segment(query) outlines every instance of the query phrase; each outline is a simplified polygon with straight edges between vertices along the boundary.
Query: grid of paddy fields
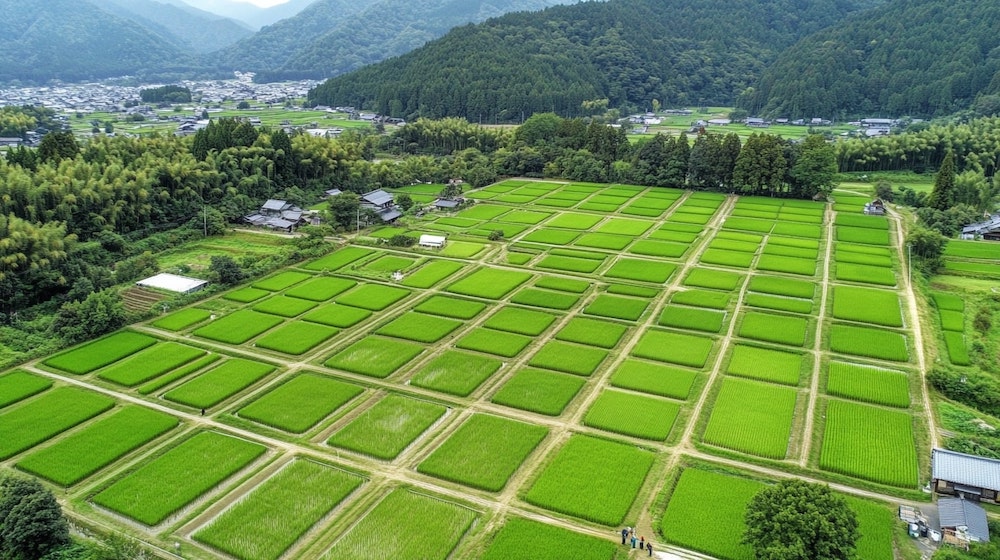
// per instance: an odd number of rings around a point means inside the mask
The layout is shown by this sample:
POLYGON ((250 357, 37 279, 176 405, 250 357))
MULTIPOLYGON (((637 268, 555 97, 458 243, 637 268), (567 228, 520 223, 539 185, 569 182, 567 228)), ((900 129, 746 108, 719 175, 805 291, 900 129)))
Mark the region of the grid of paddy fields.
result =
POLYGON ((316 558, 612 558, 623 553, 615 535, 622 525, 637 526, 658 550, 695 551, 727 560, 752 557, 740 540, 744 506, 759 487, 790 472, 846 491, 861 523, 860 558, 891 558, 893 513, 886 502, 857 497, 919 499, 931 437, 920 375, 919 325, 908 297, 896 222, 860 214, 862 199, 841 197, 831 204, 617 185, 508 180, 469 194, 479 203, 456 213, 428 216, 407 228, 385 227, 362 241, 150 321, 0 375, 0 432, 0 461, 55 484, 75 512, 98 525, 123 527, 150 542, 192 557, 253 559, 316 558), (450 237, 444 250, 394 249, 369 242, 398 234, 443 233, 450 237), (499 229, 504 241, 486 239, 499 229))

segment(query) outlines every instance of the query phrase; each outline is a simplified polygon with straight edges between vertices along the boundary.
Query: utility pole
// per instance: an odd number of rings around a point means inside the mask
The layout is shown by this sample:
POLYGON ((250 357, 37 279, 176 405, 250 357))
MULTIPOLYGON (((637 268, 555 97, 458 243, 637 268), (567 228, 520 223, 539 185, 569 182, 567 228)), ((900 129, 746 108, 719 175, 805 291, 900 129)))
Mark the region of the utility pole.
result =
POLYGON ((908 283, 912 288, 912 242, 907 244, 908 255, 907 259, 908 263, 908 273, 907 277, 908 283))
POLYGON ((204 236, 207 237, 207 205, 203 205, 203 224, 204 236))

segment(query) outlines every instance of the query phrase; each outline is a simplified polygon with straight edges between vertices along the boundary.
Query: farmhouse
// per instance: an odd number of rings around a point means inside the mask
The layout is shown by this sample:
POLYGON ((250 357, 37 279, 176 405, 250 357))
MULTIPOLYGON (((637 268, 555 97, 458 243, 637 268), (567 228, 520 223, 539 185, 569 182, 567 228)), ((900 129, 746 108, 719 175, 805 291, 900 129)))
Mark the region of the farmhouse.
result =
POLYGON ((433 207, 438 210, 453 210, 459 206, 463 202, 462 198, 457 200, 448 198, 438 198, 433 202, 433 207))
POLYGON ((988 219, 982 222, 966 225, 962 230, 960 238, 969 240, 979 238, 986 240, 996 241, 1000 240, 1000 214, 994 214, 988 219))
POLYGON ((971 542, 989 542, 989 531, 986 512, 981 506, 962 498, 943 498, 938 501, 938 507, 940 523, 945 542, 965 547, 971 542))
POLYGON ((932 484, 935 491, 940 494, 955 495, 971 500, 1000 503, 1000 460, 993 459, 937 448, 932 451, 932 484))
POLYGON ((362 208, 371 210, 377 214, 383 222, 391 222, 403 215, 396 207, 392 195, 382 189, 378 189, 361 195, 361 206, 362 208))
POLYGON ((865 204, 864 210, 864 214, 868 215, 879 216, 883 216, 886 210, 884 203, 879 199, 877 199, 865 204))
POLYGON ((306 211, 283 200, 269 199, 263 204, 258 212, 244 217, 244 221, 250 225, 277 230, 282 230, 291 233, 294 228, 298 226, 318 223, 318 217, 315 212, 306 211))

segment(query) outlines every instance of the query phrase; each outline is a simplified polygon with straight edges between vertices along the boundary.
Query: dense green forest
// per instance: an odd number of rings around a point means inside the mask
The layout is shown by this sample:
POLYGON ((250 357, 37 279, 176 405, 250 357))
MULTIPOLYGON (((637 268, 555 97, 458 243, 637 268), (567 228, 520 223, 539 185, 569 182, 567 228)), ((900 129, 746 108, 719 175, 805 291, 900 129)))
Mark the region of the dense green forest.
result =
POLYGON ((1000 36, 996 32, 996 24, 1000 19, 1000 4, 975 0, 893 0, 872 11, 850 17, 847 21, 808 37, 782 53, 752 88, 740 96, 739 104, 751 112, 774 116, 840 118, 852 115, 930 116, 947 114, 969 106, 979 95, 1000 93, 1000 36))
POLYGON ((654 0, 614 0, 548 8, 544 12, 511 14, 479 24, 456 28, 444 37, 407 54, 328 81, 310 92, 309 101, 315 104, 352 105, 411 120, 417 117, 461 116, 475 122, 512 122, 534 113, 550 111, 565 116, 584 116, 601 103, 585 105, 584 101, 607 100, 607 107, 629 109, 649 109, 655 98, 665 107, 698 104, 731 104, 739 93, 756 81, 776 55, 802 37, 840 21, 846 15, 861 8, 863 3, 848 0, 830 1, 769 0, 733 3, 720 0, 679 0, 666 6, 654 0))

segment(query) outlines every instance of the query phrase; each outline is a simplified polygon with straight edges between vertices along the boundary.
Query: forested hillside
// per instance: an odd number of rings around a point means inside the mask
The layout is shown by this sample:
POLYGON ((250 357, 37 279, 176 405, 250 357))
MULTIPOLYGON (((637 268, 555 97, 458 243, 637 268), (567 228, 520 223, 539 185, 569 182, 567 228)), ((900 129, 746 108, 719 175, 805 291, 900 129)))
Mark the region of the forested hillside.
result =
POLYGON ((153 69, 158 73, 188 71, 193 67, 190 58, 163 38, 139 27, 133 22, 109 14, 85 0, 0 0, 0 34, 4 39, 4 48, 0 50, 0 82, 15 80, 45 82, 55 79, 75 81, 140 73, 153 69))
POLYGON ((198 53, 214 51, 228 46, 254 33, 249 27, 232 20, 182 4, 177 5, 155 0, 90 0, 93 4, 106 11, 132 21, 157 33, 183 50, 198 53))
POLYGON ((206 65, 218 65, 227 70, 250 70, 258 73, 258 81, 331 77, 410 51, 442 35, 455 26, 471 22, 478 22, 513 11, 534 10, 573 0, 368 0, 352 2, 337 0, 318 0, 296 16, 267 27, 254 36, 207 58, 206 65))
POLYGON ((1000 39, 996 27, 1000 19, 1000 3, 977 0, 894 0, 881 7, 809 37, 782 53, 752 90, 740 99, 740 104, 752 113, 789 117, 836 117, 861 114, 928 116, 946 114, 966 107, 981 93, 1000 94, 1000 39))
POLYGON ((413 52, 326 82, 311 93, 311 103, 354 105, 405 118, 461 116, 474 120, 510 122, 537 111, 554 111, 567 117, 586 114, 581 102, 607 99, 610 107, 649 108, 654 98, 664 106, 699 104, 732 104, 737 94, 756 81, 767 66, 783 50, 802 37, 840 21, 846 15, 863 7, 861 1, 769 0, 736 3, 719 0, 678 0, 667 4, 654 0, 612 0, 549 8, 543 12, 510 14, 481 24, 461 27, 413 52))

